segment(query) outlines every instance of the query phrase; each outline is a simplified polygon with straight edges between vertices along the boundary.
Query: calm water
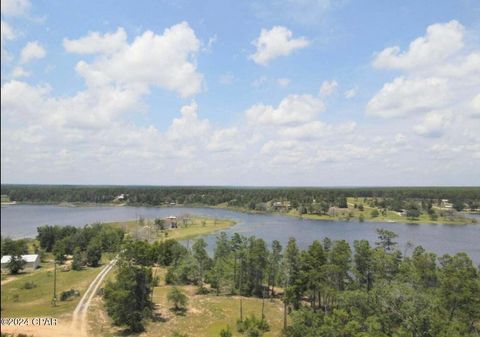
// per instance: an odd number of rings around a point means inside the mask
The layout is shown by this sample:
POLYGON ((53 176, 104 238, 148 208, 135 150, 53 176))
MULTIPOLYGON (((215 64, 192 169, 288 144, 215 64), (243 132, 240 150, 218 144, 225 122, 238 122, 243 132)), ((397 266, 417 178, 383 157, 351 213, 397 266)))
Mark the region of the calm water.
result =
MULTIPOLYGON (((134 207, 66 207, 46 205, 14 205, 1 208, 1 235, 15 238, 36 236, 36 226, 50 224, 82 226, 90 223, 136 219, 141 216, 145 218, 163 217, 171 215, 194 214, 220 218, 227 218, 235 220, 237 224, 225 232, 230 233, 238 232, 246 236, 253 235, 263 238, 269 242, 275 239, 285 244, 290 236, 295 237, 299 245, 303 248, 307 247, 313 240, 328 237, 332 239, 344 239, 350 242, 359 239, 367 239, 373 243, 376 239, 375 229, 382 228, 394 231, 399 235, 398 242, 403 252, 408 241, 416 245, 421 245, 426 249, 439 254, 447 253, 452 254, 462 251, 467 252, 477 264, 480 263, 480 224, 474 225, 447 225, 388 223, 373 223, 353 221, 325 221, 307 220, 284 216, 257 214, 248 214, 226 210, 205 208, 174 208, 134 207)), ((209 246, 213 246, 216 234, 211 234, 206 237, 209 246)))

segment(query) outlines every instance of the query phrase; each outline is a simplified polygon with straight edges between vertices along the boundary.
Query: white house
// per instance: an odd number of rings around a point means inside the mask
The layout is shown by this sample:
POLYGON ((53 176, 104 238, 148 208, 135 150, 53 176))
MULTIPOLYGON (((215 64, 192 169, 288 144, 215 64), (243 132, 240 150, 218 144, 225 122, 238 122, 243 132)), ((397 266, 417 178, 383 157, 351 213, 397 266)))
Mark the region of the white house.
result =
MULTIPOLYGON (((26 261, 25 268, 31 269, 35 269, 39 267, 40 265, 40 258, 38 254, 29 254, 27 255, 21 255, 22 259, 26 261)), ((1 267, 2 269, 7 268, 7 266, 11 259, 11 255, 6 255, 1 257, 1 267)))

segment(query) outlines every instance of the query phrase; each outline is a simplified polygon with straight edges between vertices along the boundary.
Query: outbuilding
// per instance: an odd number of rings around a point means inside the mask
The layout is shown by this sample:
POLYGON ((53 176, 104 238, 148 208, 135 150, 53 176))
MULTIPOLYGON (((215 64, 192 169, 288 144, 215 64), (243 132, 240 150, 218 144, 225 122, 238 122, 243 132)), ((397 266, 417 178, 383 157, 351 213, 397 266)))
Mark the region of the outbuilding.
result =
MULTIPOLYGON (((33 270, 39 267, 40 265, 40 258, 38 254, 29 254, 25 255, 21 255, 21 257, 26 263, 24 268, 27 269, 33 269, 33 270)), ((9 263, 11 259, 11 255, 6 255, 1 257, 1 268, 4 269, 8 267, 8 263, 9 263)))

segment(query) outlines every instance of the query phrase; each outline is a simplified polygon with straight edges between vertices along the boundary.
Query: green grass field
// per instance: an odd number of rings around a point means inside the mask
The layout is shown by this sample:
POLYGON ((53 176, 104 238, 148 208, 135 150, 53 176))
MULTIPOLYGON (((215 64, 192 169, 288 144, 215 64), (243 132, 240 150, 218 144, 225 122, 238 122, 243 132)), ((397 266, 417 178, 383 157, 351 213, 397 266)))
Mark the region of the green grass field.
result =
POLYGON ((165 238, 180 240, 185 240, 194 238, 231 227, 236 224, 234 221, 226 219, 214 219, 206 217, 192 216, 187 223, 184 224, 179 221, 178 228, 168 229, 162 232, 153 229, 154 227, 153 219, 146 219, 142 221, 138 220, 119 222, 106 223, 105 225, 121 228, 125 230, 130 235, 134 235, 147 226, 151 229, 146 229, 147 232, 142 234, 146 237, 144 238, 149 238, 153 241, 165 238))
POLYGON ((42 264, 43 267, 32 272, 19 275, 12 280, 8 279, 2 283, 1 290, 1 305, 2 309, 1 314, 2 317, 19 317, 50 316, 57 317, 64 314, 71 313, 77 304, 90 283, 101 269, 101 267, 95 268, 87 268, 81 271, 72 271, 64 272, 60 271, 62 267, 57 267, 57 297, 59 298, 61 292, 74 288, 80 292, 80 296, 67 301, 57 301, 57 306, 52 306, 51 301, 53 294, 53 285, 54 275, 52 264, 42 264), (26 282, 32 282, 36 286, 31 289, 22 289, 26 282))

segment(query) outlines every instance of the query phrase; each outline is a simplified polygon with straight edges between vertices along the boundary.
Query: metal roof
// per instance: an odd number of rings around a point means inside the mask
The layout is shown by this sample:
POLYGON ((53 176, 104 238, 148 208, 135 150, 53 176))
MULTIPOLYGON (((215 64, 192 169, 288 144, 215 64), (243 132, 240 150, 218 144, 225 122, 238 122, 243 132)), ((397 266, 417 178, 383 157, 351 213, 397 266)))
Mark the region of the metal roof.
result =
MULTIPOLYGON (((36 261, 39 259, 39 255, 37 254, 28 254, 26 255, 21 255, 22 259, 26 261, 27 263, 36 261)), ((11 258, 11 256, 9 255, 4 255, 6 256, 2 256, 1 260, 1 264, 10 262, 11 258)))

